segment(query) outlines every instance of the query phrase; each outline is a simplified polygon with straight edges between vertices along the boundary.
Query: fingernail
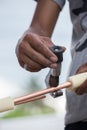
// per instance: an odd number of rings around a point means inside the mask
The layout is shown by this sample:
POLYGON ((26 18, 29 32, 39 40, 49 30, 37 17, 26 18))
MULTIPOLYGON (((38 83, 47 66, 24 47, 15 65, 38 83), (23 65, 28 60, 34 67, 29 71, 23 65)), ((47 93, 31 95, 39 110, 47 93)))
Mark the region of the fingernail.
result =
POLYGON ((56 69, 57 68, 57 64, 55 63, 56 64, 52 64, 51 63, 50 68, 56 69))
POLYGON ((58 59, 57 57, 50 57, 50 60, 55 63, 59 60, 58 59))

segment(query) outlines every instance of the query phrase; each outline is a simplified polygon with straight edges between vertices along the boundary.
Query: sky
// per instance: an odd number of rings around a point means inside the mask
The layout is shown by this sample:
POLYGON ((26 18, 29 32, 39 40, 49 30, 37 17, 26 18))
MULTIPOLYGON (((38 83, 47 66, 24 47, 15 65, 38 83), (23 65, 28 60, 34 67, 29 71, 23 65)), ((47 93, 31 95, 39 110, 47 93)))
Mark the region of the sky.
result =
MULTIPOLYGON (((18 39, 22 36, 23 32, 28 28, 31 22, 34 12, 36 6, 36 2, 35 2, 32 0, 0 0, 0 98, 5 97, 10 95, 13 96, 21 94, 22 90, 30 79, 30 77, 38 77, 39 81, 38 81, 44 89, 46 87, 45 84, 44 80, 46 75, 48 71, 48 69, 43 70, 37 73, 31 73, 26 71, 22 68, 19 66, 15 53, 15 48, 17 44, 18 39)), ((70 19, 68 6, 68 2, 67 2, 63 10, 60 14, 59 20, 58 20, 52 37, 52 41, 57 45, 61 45, 66 47, 67 49, 67 50, 64 54, 64 60, 62 66, 62 70, 60 78, 60 83, 66 82, 65 81, 67 76, 69 65, 71 60, 70 53, 70 49, 72 30, 72 25, 70 19)))

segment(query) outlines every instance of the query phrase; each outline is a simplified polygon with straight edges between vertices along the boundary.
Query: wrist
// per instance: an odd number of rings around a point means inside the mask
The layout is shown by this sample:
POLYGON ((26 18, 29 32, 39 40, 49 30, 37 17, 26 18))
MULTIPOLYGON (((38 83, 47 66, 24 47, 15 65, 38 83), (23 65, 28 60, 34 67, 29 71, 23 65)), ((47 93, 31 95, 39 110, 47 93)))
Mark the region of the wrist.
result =
POLYGON ((53 32, 48 32, 50 31, 46 28, 44 28, 46 27, 42 25, 38 22, 40 21, 32 23, 31 23, 30 27, 28 29, 29 32, 37 34, 41 36, 50 37, 51 37, 52 33, 53 32))

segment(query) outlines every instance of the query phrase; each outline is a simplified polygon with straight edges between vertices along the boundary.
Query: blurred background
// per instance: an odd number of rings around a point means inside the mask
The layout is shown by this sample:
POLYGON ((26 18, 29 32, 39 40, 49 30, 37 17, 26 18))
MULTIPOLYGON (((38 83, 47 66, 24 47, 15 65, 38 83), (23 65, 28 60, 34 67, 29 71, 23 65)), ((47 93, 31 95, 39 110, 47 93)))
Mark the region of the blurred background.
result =
MULTIPOLYGON (((47 88, 46 87, 45 82, 45 77, 49 70, 50 69, 45 69, 37 73, 31 73, 26 71, 22 68, 19 66, 15 53, 15 48, 18 40, 26 29, 28 28, 31 22, 34 12, 37 3, 32 0, 4 0, 0 0, 0 98, 10 96, 13 98, 36 91, 47 88)), ((17 107, 12 111, 1 113, 0 114, 0 130, 9 130, 13 129, 19 130, 17 129, 27 130, 30 128, 33 130, 38 129, 43 130, 44 127, 46 129, 44 130, 49 130, 53 129, 57 130, 59 129, 63 130, 64 125, 65 105, 65 90, 63 90, 63 96, 55 99, 53 99, 49 94, 45 100, 41 100, 30 103, 25 104, 17 107), (34 125, 31 124, 36 124, 34 125)), ((70 51, 71 38, 72 32, 72 27, 69 14, 68 2, 67 1, 64 7, 63 11, 61 12, 52 37, 52 41, 57 45, 61 45, 66 47, 67 50, 64 54, 64 60, 62 66, 62 72, 60 78, 60 83, 65 83, 68 72, 69 66, 71 60, 70 51)))

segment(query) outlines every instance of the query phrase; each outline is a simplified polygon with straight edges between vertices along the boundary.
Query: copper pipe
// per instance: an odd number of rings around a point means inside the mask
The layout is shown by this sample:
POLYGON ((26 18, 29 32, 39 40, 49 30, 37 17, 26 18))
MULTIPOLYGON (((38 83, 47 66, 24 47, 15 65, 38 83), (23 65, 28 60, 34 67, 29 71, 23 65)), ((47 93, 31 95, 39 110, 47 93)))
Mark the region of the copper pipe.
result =
POLYGON ((47 97, 44 95, 41 96, 39 96, 34 98, 23 100, 18 102, 14 102, 15 106, 16 105, 27 103, 33 101, 34 101, 45 98, 47 97))
POLYGON ((23 104, 21 103, 25 101, 26 103, 26 99, 27 100, 31 99, 31 101, 33 97, 34 98, 42 95, 56 91, 58 91, 58 90, 70 87, 72 84, 71 82, 66 82, 66 83, 59 85, 59 86, 46 89, 38 91, 38 92, 33 93, 20 97, 19 97, 15 99, 14 100, 14 104, 18 104, 18 102, 22 102, 20 103, 23 104))

